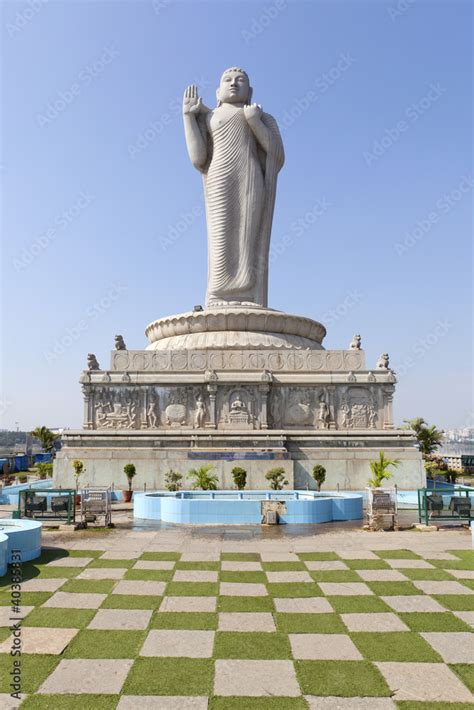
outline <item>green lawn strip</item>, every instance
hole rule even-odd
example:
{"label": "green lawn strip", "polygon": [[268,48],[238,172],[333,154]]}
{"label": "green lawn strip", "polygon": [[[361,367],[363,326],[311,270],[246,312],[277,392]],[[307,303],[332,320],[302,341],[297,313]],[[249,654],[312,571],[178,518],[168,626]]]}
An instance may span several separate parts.
{"label": "green lawn strip", "polygon": [[450,610],[455,611],[474,611],[474,595],[466,594],[460,595],[432,595],[434,599],[438,601],[441,605]]}
{"label": "green lawn strip", "polygon": [[376,667],[368,661],[296,661],[295,666],[298,679],[304,695],[350,697],[363,697],[390,696],[391,692],[383,677]]}
{"label": "green lawn strip", "polygon": [[307,568],[303,562],[290,561],[288,562],[262,562],[262,566],[263,570],[268,571],[296,571],[300,570],[305,571]]}
{"label": "green lawn strip", "polygon": [[322,592],[316,583],[306,583],[267,583],[267,590],[270,595],[276,598],[292,598],[311,597],[322,596]]}
{"label": "green lawn strip", "polygon": [[314,614],[302,613],[291,613],[287,614],[281,613],[276,613],[275,618],[277,630],[283,633],[340,633],[347,634],[346,628],[338,614],[334,613],[318,613]]}
{"label": "green lawn strip", "polygon": [[228,561],[256,561],[260,562],[261,560],[260,554],[256,553],[221,553],[221,561],[225,560]]}
{"label": "green lawn strip", "polygon": [[401,582],[391,581],[389,582],[366,582],[371,590],[378,596],[397,596],[420,595],[422,592],[410,582]]}
{"label": "green lawn strip", "polygon": [[141,554],[141,555],[138,559],[142,560],[155,561],[177,561],[181,558],[181,553],[175,552],[146,552]]}
{"label": "green lawn strip", "polygon": [[386,569],[392,569],[388,563],[381,559],[355,559],[353,560],[344,560],[344,562],[349,568],[354,570],[363,569],[375,570]]}
{"label": "green lawn strip", "polygon": [[219,596],[217,602],[217,608],[219,612],[274,612],[274,605],[272,597],[228,596]]}
{"label": "green lawn strip", "polygon": [[455,578],[446,571],[442,569],[406,568],[396,569],[411,580],[440,581],[453,581]]}
{"label": "green lawn strip", "polygon": [[[20,607],[27,606],[39,606],[52,596],[53,592],[21,592],[21,601],[19,604]],[[11,606],[11,593],[4,591],[0,593],[0,606]]]}
{"label": "green lawn strip", "polygon": [[350,613],[393,612],[393,609],[386,604],[383,600],[375,596],[332,596],[327,599],[335,611],[341,614],[344,613]]}
{"label": "green lawn strip", "polygon": [[65,609],[41,607],[33,610],[25,619],[23,625],[25,627],[71,628],[85,628],[96,614],[96,609]]}
{"label": "green lawn strip", "polygon": [[102,603],[100,608],[119,609],[157,609],[160,605],[162,600],[162,596],[142,595],[130,595],[110,594]]}
{"label": "green lawn strip", "polygon": [[[21,693],[34,693],[50,674],[60,661],[62,656],[37,654],[22,654],[21,659]],[[10,685],[13,677],[9,674],[14,668],[13,664],[16,659],[8,654],[0,654],[0,693],[4,693],[8,694],[12,692]]]}
{"label": "green lawn strip", "polygon": [[113,695],[72,694],[58,694],[50,695],[46,694],[44,695],[34,695],[27,697],[25,701],[21,704],[21,708],[25,708],[28,710],[50,710],[53,708],[56,710],[78,710],[78,708],[94,708],[94,710],[114,710],[117,706],[119,700],[119,696]]}
{"label": "green lawn strip", "polygon": [[354,632],[349,635],[366,660],[377,661],[422,662],[443,663],[442,659],[426,641],[418,634],[414,632],[390,632],[386,633]]}
{"label": "green lawn strip", "polygon": [[400,710],[472,710],[472,703],[460,703],[452,702],[454,703],[439,702],[407,701],[396,701],[396,707]]}
{"label": "green lawn strip", "polygon": [[117,582],[117,580],[97,580],[73,579],[65,583],[61,588],[60,592],[89,593],[95,593],[110,594]]}
{"label": "green lawn strip", "polygon": [[450,668],[455,672],[462,681],[469,689],[474,694],[474,664],[450,664]]}
{"label": "green lawn strip", "polygon": [[128,569],[123,578],[123,579],[128,580],[140,580],[163,581],[167,582],[171,580],[173,575],[173,570],[158,570],[136,569]]}
{"label": "green lawn strip", "polygon": [[221,659],[244,659],[248,660],[265,659],[291,659],[291,651],[289,641],[287,635],[282,633],[272,632],[261,633],[255,632],[221,632],[217,631],[215,638],[213,657]]}
{"label": "green lawn strip", "polygon": [[208,710],[307,710],[308,706],[306,702],[303,698],[280,697],[214,697],[209,700]]}
{"label": "green lawn strip", "polygon": [[243,583],[257,583],[266,584],[267,580],[265,572],[253,571],[227,571],[225,570],[220,572],[219,579],[220,582]]}
{"label": "green lawn strip", "polygon": [[399,613],[398,615],[401,619],[412,631],[419,632],[463,632],[472,631],[471,627],[453,614],[449,612],[440,613],[422,612],[415,612],[413,613]]}
{"label": "green lawn strip", "polygon": [[150,627],[156,629],[181,629],[204,630],[213,630],[217,629],[218,623],[218,618],[217,613],[199,612],[157,612],[152,616]]}
{"label": "green lawn strip", "polygon": [[474,580],[463,579],[459,579],[456,581],[458,581],[465,586],[469,588],[474,590]]}
{"label": "green lawn strip", "polygon": [[106,630],[84,629],[79,632],[70,643],[63,654],[63,658],[90,659],[94,658],[101,659],[128,658],[135,658],[138,654],[143,644],[147,633],[146,631],[124,630]]}
{"label": "green lawn strip", "polygon": [[302,561],[341,561],[341,559],[336,553],[332,552],[310,552],[306,553],[299,553],[298,556]]}
{"label": "green lawn strip", "polygon": [[47,579],[54,578],[71,578],[75,577],[83,571],[84,567],[52,567],[42,566],[44,567],[28,566],[25,565],[22,572],[24,582],[28,579],[39,578]]}
{"label": "green lawn strip", "polygon": [[99,558],[92,561],[88,566],[88,568],[131,568],[135,564],[136,560],[132,560],[128,559],[124,560],[120,559],[103,559]]}
{"label": "green lawn strip", "polygon": [[423,559],[418,555],[410,550],[402,549],[396,550],[374,550],[374,554],[378,556],[383,559]]}
{"label": "green lawn strip", "polygon": [[462,559],[470,561],[474,563],[474,551],[472,550],[467,549],[463,549],[461,550],[449,550],[448,552]]}
{"label": "green lawn strip", "polygon": [[204,561],[188,562],[177,562],[174,569],[177,570],[191,570],[214,571],[219,571],[221,567],[220,562],[214,561]]}
{"label": "green lawn strip", "polygon": [[322,570],[318,571],[311,571],[310,574],[314,581],[319,582],[363,582],[364,580],[358,575],[356,571],[350,570]]}
{"label": "green lawn strip", "polygon": [[169,582],[166,591],[166,596],[217,596],[218,592],[218,583],[206,582]]}
{"label": "green lawn strip", "polygon": [[462,558],[455,560],[430,560],[430,563],[436,567],[444,569],[449,571],[449,569],[466,570],[474,570],[474,561],[470,558]]}
{"label": "green lawn strip", "polygon": [[214,671],[214,662],[210,659],[178,658],[138,658],[130,670],[122,690],[122,695],[208,696],[211,694],[212,683]]}
{"label": "green lawn strip", "polygon": [[10,629],[7,627],[0,627],[0,643],[6,640],[11,634]]}

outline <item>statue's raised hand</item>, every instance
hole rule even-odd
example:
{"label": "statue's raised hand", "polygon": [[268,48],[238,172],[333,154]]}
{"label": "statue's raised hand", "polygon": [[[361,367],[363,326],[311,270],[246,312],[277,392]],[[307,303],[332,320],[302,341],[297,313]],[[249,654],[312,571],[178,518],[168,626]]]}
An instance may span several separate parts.
{"label": "statue's raised hand", "polygon": [[196,85],[191,85],[186,88],[184,93],[183,100],[183,114],[197,114],[201,111],[203,107],[202,100],[198,95],[198,90]]}
{"label": "statue's raised hand", "polygon": [[259,121],[262,115],[262,109],[261,105],[254,103],[244,107],[244,115],[248,122],[252,122]]}

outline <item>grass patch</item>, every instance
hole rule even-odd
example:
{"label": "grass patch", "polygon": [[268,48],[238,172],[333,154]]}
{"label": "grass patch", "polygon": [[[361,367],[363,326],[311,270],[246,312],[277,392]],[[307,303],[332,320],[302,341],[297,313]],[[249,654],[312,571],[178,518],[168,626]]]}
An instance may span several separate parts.
{"label": "grass patch", "polygon": [[196,562],[177,562],[175,566],[175,570],[191,570],[214,571],[220,571],[220,562],[214,561],[204,561],[200,562],[198,561]]}
{"label": "grass patch", "polygon": [[100,559],[96,559],[88,565],[88,568],[128,568],[132,567],[136,560],[118,560]]}
{"label": "grass patch", "polygon": [[138,559],[142,560],[157,561],[176,561],[180,559],[182,553],[174,552],[146,552],[141,555]]}
{"label": "grass patch", "polygon": [[79,632],[69,645],[64,653],[65,658],[103,659],[124,658],[134,658],[137,656],[146,636],[146,631],[98,630],[86,629]]}
{"label": "grass patch", "polygon": [[474,595],[465,594],[467,595],[433,595],[433,598],[437,600],[441,605],[450,610],[455,611],[474,611]]}
{"label": "grass patch", "polygon": [[474,589],[474,580],[464,579],[459,579],[456,581],[458,581],[465,586],[471,589]]}
{"label": "grass patch", "polygon": [[400,613],[398,614],[401,619],[412,631],[419,632],[461,632],[472,631],[471,627],[453,614],[449,612],[439,613],[418,612],[414,613]]}
{"label": "grass patch", "polygon": [[266,584],[267,578],[264,572],[254,571],[227,571],[225,570],[220,572],[220,577],[219,575],[220,582],[245,583],[259,583]]}
{"label": "grass patch", "polygon": [[110,594],[118,580],[96,580],[74,579],[69,581],[61,587],[60,591],[63,592],[88,593],[101,593]]}
{"label": "grass patch", "polygon": [[208,706],[209,710],[307,710],[307,704],[303,698],[277,697],[215,697],[210,699]]}
{"label": "grass patch", "polygon": [[214,657],[221,659],[246,659],[250,660],[261,659],[291,659],[291,652],[288,638],[285,634],[277,633],[237,632],[217,632],[215,637],[214,652]]}
{"label": "grass patch", "polygon": [[340,557],[336,553],[332,552],[310,552],[306,553],[299,553],[298,556],[302,561],[308,560],[309,561],[333,561],[337,560],[342,561]]}
{"label": "grass patch", "polygon": [[355,644],[366,659],[372,661],[426,662],[442,662],[441,658],[421,636],[412,632],[396,632],[384,633],[358,632],[349,634]]}
{"label": "grass patch", "polygon": [[446,569],[447,570],[451,569],[464,570],[474,570],[474,561],[469,558],[464,558],[457,560],[431,560],[431,564],[437,567]]}
{"label": "grass patch", "polygon": [[459,677],[462,681],[469,689],[474,694],[474,664],[453,664],[449,666]]}
{"label": "grass patch", "polygon": [[284,633],[338,633],[347,634],[346,629],[338,614],[334,613],[320,613],[316,614],[298,613],[292,613],[288,614],[278,613],[275,616],[278,631]]}
{"label": "grass patch", "polygon": [[453,581],[453,576],[442,569],[405,568],[404,568],[398,570],[407,577],[412,580],[435,581]]}
{"label": "grass patch", "polygon": [[84,567],[46,567],[48,566],[38,567],[33,566],[23,569],[23,580],[38,578],[46,579],[57,578],[73,578],[83,571]]}
{"label": "grass patch", "polygon": [[158,629],[176,629],[209,630],[213,630],[217,629],[218,621],[217,613],[205,612],[158,612],[152,617],[151,624],[151,628]]}
{"label": "grass patch", "polygon": [[38,695],[30,696],[22,703],[21,707],[30,710],[50,710],[55,707],[55,710],[76,710],[81,707],[86,708],[94,708],[94,710],[115,710],[120,696],[108,695],[76,694],[57,694],[53,695]]}
{"label": "grass patch", "polygon": [[262,566],[263,570],[268,571],[305,571],[307,566],[302,562],[293,562],[262,562]]}
{"label": "grass patch", "polygon": [[[52,596],[53,592],[23,592],[21,595],[21,606],[40,606],[48,599]],[[11,594],[7,592],[2,592],[0,595],[0,606],[11,606]]]}
{"label": "grass patch", "polygon": [[420,591],[410,582],[401,582],[391,581],[389,582],[366,582],[371,590],[378,596],[397,596],[420,595]]}
{"label": "grass patch", "polygon": [[135,580],[162,581],[167,582],[171,580],[173,575],[173,570],[158,570],[136,569],[128,569],[124,576],[124,580]]}
{"label": "grass patch", "polygon": [[256,561],[260,562],[261,560],[260,554],[256,553],[221,553],[221,560],[234,561]]}
{"label": "grass patch", "polygon": [[376,570],[385,569],[391,569],[390,565],[382,559],[356,559],[354,560],[344,560],[345,564],[351,569],[355,570],[360,569]]}
{"label": "grass patch", "polygon": [[79,550],[73,549],[75,550],[68,550],[66,556],[71,557],[84,557],[99,558],[103,553],[104,555],[104,550]]}
{"label": "grass patch", "polygon": [[218,583],[206,582],[169,582],[166,591],[166,596],[218,596]]}
{"label": "grass patch", "polygon": [[9,638],[11,632],[10,631],[8,627],[0,627],[0,643],[4,641],[8,638]]}
{"label": "grass patch", "polygon": [[270,595],[277,598],[292,598],[311,597],[322,596],[322,592],[316,583],[268,583],[267,588]]}
{"label": "grass patch", "polygon": [[[59,662],[61,657],[53,655],[29,654],[23,654],[21,658],[21,693],[34,693],[50,674]],[[15,659],[8,654],[0,654],[0,692],[8,694],[11,692],[10,684],[11,680],[10,672],[13,668],[13,662]]]}
{"label": "grass patch", "polygon": [[118,595],[110,594],[103,602],[100,608],[119,609],[141,609],[150,610],[157,609],[161,603],[162,597],[158,596],[144,595]]}
{"label": "grass patch", "polygon": [[138,658],[129,673],[122,690],[123,695],[154,695],[177,696],[181,695],[200,696],[210,695],[213,675],[213,661],[209,659],[167,658]]}
{"label": "grass patch", "polygon": [[35,609],[27,616],[23,625],[27,627],[71,628],[85,628],[90,622],[96,613],[96,609],[70,609],[48,608],[41,607]]}
{"label": "grass patch", "polygon": [[217,606],[219,612],[274,612],[274,605],[272,597],[254,597],[223,596],[218,597]]}
{"label": "grass patch", "polygon": [[391,696],[391,692],[383,677],[376,667],[367,661],[295,661],[297,675],[303,694],[319,696],[359,697]]}
{"label": "grass patch", "polygon": [[474,564],[474,551],[466,549],[463,549],[459,550],[449,550],[450,553],[460,558],[461,559],[469,560],[473,562]]}
{"label": "grass patch", "polygon": [[409,550],[403,549],[399,549],[397,550],[374,550],[374,554],[378,556],[383,559],[423,559],[418,555]]}
{"label": "grass patch", "polygon": [[393,610],[380,598],[373,596],[330,596],[329,601],[335,611],[341,614],[344,613],[360,613],[383,612],[392,612]]}
{"label": "grass patch", "polygon": [[364,581],[354,570],[319,570],[310,572],[311,577],[317,582],[359,582]]}

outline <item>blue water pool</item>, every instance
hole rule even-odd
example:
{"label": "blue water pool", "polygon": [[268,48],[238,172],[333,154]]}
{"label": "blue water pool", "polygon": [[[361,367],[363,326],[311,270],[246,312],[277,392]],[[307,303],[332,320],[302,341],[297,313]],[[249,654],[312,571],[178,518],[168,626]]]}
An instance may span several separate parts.
{"label": "blue water pool", "polygon": [[12,553],[15,551],[19,553],[21,562],[29,561],[38,557],[41,553],[41,534],[42,526],[41,522],[32,520],[20,519],[0,518],[0,576],[6,572],[6,563],[12,562]]}
{"label": "blue water pool", "polygon": [[134,494],[134,518],[154,520],[180,524],[215,525],[234,525],[261,524],[263,515],[263,508],[266,501],[280,502],[278,509],[280,524],[304,524],[363,519],[363,495],[358,493],[343,493],[285,490],[279,491],[182,491],[174,493],[159,491]]}

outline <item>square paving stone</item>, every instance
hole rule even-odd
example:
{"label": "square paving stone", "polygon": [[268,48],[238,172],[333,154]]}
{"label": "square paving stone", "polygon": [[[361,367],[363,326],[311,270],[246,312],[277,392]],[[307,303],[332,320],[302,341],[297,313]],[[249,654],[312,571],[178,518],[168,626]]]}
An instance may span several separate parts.
{"label": "square paving stone", "polygon": [[70,579],[68,578],[32,578],[22,582],[22,592],[55,592]]}
{"label": "square paving stone", "polygon": [[212,655],[215,631],[189,630],[175,630],[154,629],[149,632],[140,652],[140,656],[169,657],[210,658]]}
{"label": "square paving stone", "polygon": [[474,579],[474,570],[467,570],[449,569],[449,574],[459,579]]}
{"label": "square paving stone", "polygon": [[134,663],[132,659],[123,659],[105,660],[99,659],[63,659],[41,686],[38,693],[42,694],[71,693],[119,694],[129,671]]}
{"label": "square paving stone", "polygon": [[95,559],[91,557],[63,557],[48,563],[45,567],[83,567],[87,565]]}
{"label": "square paving stone", "polygon": [[222,582],[220,585],[220,595],[225,596],[252,596],[256,597],[263,596],[267,596],[268,593],[265,585],[256,583],[228,583]]}
{"label": "square paving stone", "polygon": [[294,659],[315,660],[362,660],[363,657],[349,636],[342,634],[289,634],[289,638]]}
{"label": "square paving stone", "polygon": [[305,613],[309,614],[318,613],[331,613],[333,609],[328,600],[323,597],[303,597],[299,598],[274,598],[275,607],[277,612],[284,613]]}
{"label": "square paving stone", "polygon": [[0,707],[3,710],[16,710],[26,697],[26,694],[20,694],[20,699],[13,698],[10,694],[6,694],[0,693]]}
{"label": "square paving stone", "polygon": [[218,598],[210,596],[196,596],[192,597],[180,596],[175,597],[169,596],[163,597],[163,599],[159,609],[160,613],[163,612],[215,612]]}
{"label": "square paving stone", "polygon": [[252,561],[241,561],[223,560],[221,564],[221,569],[224,571],[248,572],[255,571],[262,571],[262,566],[260,562]]}
{"label": "square paving stone", "polygon": [[131,569],[161,570],[172,570],[175,566],[175,561],[169,560],[137,560]]}
{"label": "square paving stone", "polygon": [[448,703],[459,702],[473,702],[473,696],[467,688],[447,666],[441,663],[415,663],[393,662],[376,662],[376,666],[381,672],[393,692],[393,698],[397,701],[407,701],[444,702]]}
{"label": "square paving stone", "polygon": [[88,580],[121,580],[127,571],[127,568],[108,568],[106,567],[102,568],[96,567],[94,568],[88,568],[83,571],[75,578],[79,580],[83,579]]}
{"label": "square paving stone", "polygon": [[[57,655],[61,654],[66,647],[78,632],[78,628],[51,628],[46,630],[41,627],[23,627],[21,633],[22,653],[27,654],[46,654]],[[12,636],[0,644],[0,653],[9,653],[12,647]]]}
{"label": "square paving stone", "polygon": [[190,570],[177,570],[174,572],[173,581],[176,582],[218,582],[218,571]]}
{"label": "square paving stone", "polygon": [[371,560],[369,559],[376,560],[380,558],[371,551],[365,550],[346,550],[342,551],[336,551],[339,557],[343,559],[352,560],[357,560],[364,559]]}
{"label": "square paving stone", "polygon": [[140,551],[126,550],[122,550],[116,551],[107,551],[98,559],[113,560],[132,560],[136,559],[140,557],[141,553]]}
{"label": "square paving stone", "polygon": [[270,583],[297,583],[302,582],[307,583],[311,583],[314,581],[307,571],[280,571],[276,572],[272,571],[267,571],[266,574],[267,578]]}
{"label": "square paving stone", "polygon": [[165,582],[141,580],[122,580],[117,583],[111,594],[135,595],[146,596],[163,596],[166,586]]}
{"label": "square paving stone", "polygon": [[396,710],[396,706],[390,698],[373,698],[357,697],[345,698],[337,697],[305,696],[308,706],[308,710]]}
{"label": "square paving stone", "polygon": [[437,612],[441,613],[447,610],[435,600],[428,596],[422,595],[395,596],[389,596],[381,597],[384,602],[397,612]]}
{"label": "square paving stone", "polygon": [[407,577],[400,572],[396,570],[380,570],[360,569],[356,572],[363,580],[368,581],[379,581],[383,582],[396,581],[407,581]]}
{"label": "square paving stone", "polygon": [[220,612],[219,619],[218,630],[223,631],[248,632],[275,632],[276,629],[272,614],[268,612]]}
{"label": "square paving stone", "polygon": [[138,696],[126,695],[121,696],[116,710],[137,710],[138,707],[144,710],[207,710],[208,706],[208,696],[201,697],[183,696],[146,696],[142,695]]}
{"label": "square paving stone", "polygon": [[421,636],[437,651],[444,661],[449,664],[464,663],[474,663],[474,635],[470,632],[421,632]]}
{"label": "square paving stone", "polygon": [[114,609],[99,609],[89,624],[87,628],[92,629],[123,630],[142,630],[147,628],[152,614],[152,610],[126,609],[128,610]]}
{"label": "square paving stone", "polygon": [[356,613],[340,614],[344,623],[351,632],[386,632],[409,631],[409,629],[396,614],[388,612],[386,613]]}
{"label": "square paving stone", "polygon": [[300,689],[292,662],[288,660],[229,660],[217,659],[215,665],[214,694],[220,696],[240,696],[250,697],[269,696],[296,697],[300,695]]}
{"label": "square paving stone", "polygon": [[332,571],[347,570],[350,568],[344,562],[336,560],[327,560],[313,561],[309,560],[305,561],[305,565],[309,570],[314,571]]}
{"label": "square paving stone", "polygon": [[459,560],[459,558],[452,554],[448,552],[437,552],[428,550],[419,554],[423,555],[421,556],[429,560]]}
{"label": "square paving stone", "polygon": [[17,614],[12,614],[11,606],[0,606],[0,627],[10,627],[12,623],[12,618],[18,619],[19,618],[24,618],[36,607],[32,606],[24,606],[20,607],[20,612]]}
{"label": "square paving stone", "polygon": [[373,591],[364,583],[351,582],[343,583],[328,583],[320,582],[319,585],[324,594],[328,596],[354,596],[373,595]]}
{"label": "square paving stone", "polygon": [[420,559],[386,559],[385,560],[392,568],[399,569],[405,568],[422,569],[434,569],[433,565],[424,560]]}
{"label": "square paving stone", "polygon": [[299,562],[300,560],[296,553],[275,552],[261,552],[261,558],[263,562]]}
{"label": "square paving stone", "polygon": [[102,603],[108,595],[99,593],[71,593],[58,591],[52,596],[44,602],[43,607],[65,608],[80,609],[97,609]]}
{"label": "square paving stone", "polygon": [[474,611],[453,611],[454,615],[460,619],[474,628]]}
{"label": "square paving stone", "polygon": [[474,594],[474,591],[456,581],[426,581],[416,580],[412,582],[415,586],[426,594],[439,595],[456,595],[463,594],[470,595]]}

